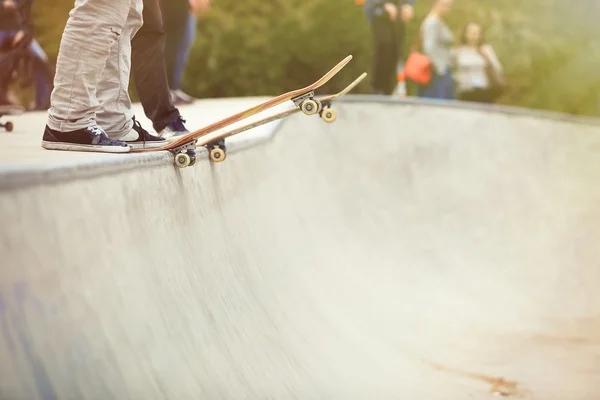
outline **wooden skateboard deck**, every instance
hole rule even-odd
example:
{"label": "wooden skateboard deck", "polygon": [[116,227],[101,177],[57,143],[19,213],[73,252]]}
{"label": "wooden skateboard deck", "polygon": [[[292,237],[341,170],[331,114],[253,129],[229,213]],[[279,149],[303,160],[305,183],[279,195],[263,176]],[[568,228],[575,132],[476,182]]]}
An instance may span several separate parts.
{"label": "wooden skateboard deck", "polygon": [[330,70],[319,79],[312,84],[300,89],[295,90],[282,94],[256,106],[211,124],[205,127],[185,135],[180,136],[161,147],[149,149],[132,149],[131,152],[145,152],[169,150],[175,152],[181,146],[188,144],[205,135],[240,121],[244,119],[290,100],[292,100],[298,108],[308,115],[317,114],[320,110],[320,104],[314,101],[314,91],[322,86],[330,80],[348,64],[353,57],[349,55]]}
{"label": "wooden skateboard deck", "polygon": [[[23,114],[25,110],[23,106],[17,105],[2,105],[0,108],[0,118],[7,115],[19,115]],[[0,128],[4,128],[6,131],[11,132],[14,128],[14,124],[10,121],[3,123],[0,122]]]}
{"label": "wooden skateboard deck", "polygon": [[[272,115],[237,128],[225,132],[206,135],[198,139],[196,146],[203,146],[220,139],[221,140],[234,135],[254,128],[289,116],[301,111],[297,106],[289,109]],[[367,76],[367,72],[363,74],[341,91],[333,95],[324,96],[318,98],[323,108],[319,113],[321,118],[328,123],[333,123],[336,119],[336,115],[335,110],[331,108],[334,101],[348,93],[358,85]],[[209,156],[211,161],[216,162],[224,161],[226,156],[218,144],[209,151]],[[184,164],[186,160],[182,160],[181,163]],[[176,159],[176,165],[180,165]]]}

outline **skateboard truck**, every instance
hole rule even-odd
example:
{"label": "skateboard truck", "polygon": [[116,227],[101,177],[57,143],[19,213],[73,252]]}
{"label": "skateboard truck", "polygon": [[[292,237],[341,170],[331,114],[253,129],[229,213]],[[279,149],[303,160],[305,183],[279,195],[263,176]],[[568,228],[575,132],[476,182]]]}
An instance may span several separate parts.
{"label": "skateboard truck", "polygon": [[213,162],[221,162],[225,160],[226,156],[226,149],[224,137],[218,140],[207,144],[206,143],[206,147],[209,153],[209,159]]}
{"label": "skateboard truck", "polygon": [[174,162],[177,167],[182,168],[194,165],[196,161],[196,157],[195,152],[197,139],[194,140],[177,147],[169,150],[175,155]]}
{"label": "skateboard truck", "polygon": [[331,107],[331,101],[329,100],[322,102],[314,98],[314,91],[297,97],[292,100],[296,106],[298,106],[302,112],[306,115],[313,115],[318,113],[319,115],[325,122],[330,123],[334,122],[336,119],[336,115],[335,111]]}
{"label": "skateboard truck", "polygon": [[[197,139],[196,139],[175,148],[168,150],[175,154],[174,160],[176,167],[183,168],[194,165],[196,161],[196,147]],[[225,160],[226,156],[226,151],[225,140],[222,138],[205,145],[209,153],[210,160],[214,162],[221,162]]]}
{"label": "skateboard truck", "polygon": [[295,105],[299,107],[302,112],[307,115],[312,115],[316,114],[320,112],[322,108],[321,102],[317,99],[314,98],[314,91],[312,91],[297,97],[291,99]]}
{"label": "skateboard truck", "polygon": [[328,123],[332,123],[336,120],[337,116],[335,110],[331,109],[332,103],[331,99],[326,100],[321,102],[323,108],[319,111],[319,115],[322,119],[324,121]]}

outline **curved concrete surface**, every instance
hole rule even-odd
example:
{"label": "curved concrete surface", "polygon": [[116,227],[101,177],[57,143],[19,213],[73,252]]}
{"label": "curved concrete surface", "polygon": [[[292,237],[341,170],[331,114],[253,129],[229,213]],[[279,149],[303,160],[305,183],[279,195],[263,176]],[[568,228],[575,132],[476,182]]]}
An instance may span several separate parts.
{"label": "curved concrete surface", "polygon": [[333,126],[299,114],[285,121],[271,141],[235,153],[219,166],[201,160],[193,169],[177,170],[169,163],[140,165],[105,175],[0,191],[0,215],[2,219],[0,305],[0,399],[484,399],[496,395],[541,399],[600,399],[600,130],[597,125],[466,109],[391,103],[347,102],[339,105],[338,120]]}

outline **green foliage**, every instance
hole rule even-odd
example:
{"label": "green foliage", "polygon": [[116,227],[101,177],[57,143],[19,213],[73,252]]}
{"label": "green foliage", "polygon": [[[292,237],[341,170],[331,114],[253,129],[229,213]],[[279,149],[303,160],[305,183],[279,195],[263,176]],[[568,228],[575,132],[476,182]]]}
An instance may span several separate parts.
{"label": "green foliage", "polygon": [[[198,38],[192,50],[184,78],[184,88],[193,95],[203,98],[230,96],[274,95],[311,83],[349,53],[355,57],[348,67],[321,91],[334,92],[371,67],[371,35],[362,9],[351,0],[219,0],[213,2],[213,10],[199,19]],[[600,58],[598,18],[600,8],[598,0],[580,0],[573,2],[554,0],[456,0],[447,24],[458,34],[467,21],[476,20],[485,26],[487,41],[492,44],[505,68],[510,87],[509,91],[500,99],[501,103],[577,114],[600,115],[600,76],[596,67]],[[74,0],[57,0],[50,2],[37,2],[34,9],[38,38],[52,60],[56,57],[61,33]],[[407,45],[411,44],[420,22],[429,10],[434,0],[417,0],[416,20],[409,24]],[[363,82],[355,92],[369,93],[369,82]]]}
{"label": "green foliage", "polygon": [[209,15],[200,20],[197,40],[192,51],[186,72],[184,84],[188,91],[199,96],[208,97],[255,95],[271,95],[303,86],[319,77],[348,54],[352,54],[358,57],[326,88],[330,91],[343,87],[350,77],[360,74],[365,68],[363,55],[368,51],[368,43],[363,40],[369,29],[361,19],[361,10],[356,7],[336,7],[336,2],[321,0],[306,1],[288,0],[276,0],[252,2],[240,2],[236,0],[222,0]]}

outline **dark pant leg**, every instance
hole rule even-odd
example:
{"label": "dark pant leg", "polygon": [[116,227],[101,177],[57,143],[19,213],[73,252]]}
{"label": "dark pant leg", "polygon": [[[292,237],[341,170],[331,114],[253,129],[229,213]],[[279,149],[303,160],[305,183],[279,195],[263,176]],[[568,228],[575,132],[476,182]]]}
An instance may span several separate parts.
{"label": "dark pant leg", "polygon": [[187,26],[189,15],[189,0],[163,0],[161,3],[165,33],[166,33],[165,52],[165,57],[168,80],[170,87],[173,87],[175,83],[175,73],[177,65],[177,58],[182,46],[185,41]]}
{"label": "dark pant leg", "polygon": [[157,0],[144,0],[144,6],[143,15],[144,23],[132,41],[132,75],[138,94],[146,115],[153,123],[154,128],[158,133],[167,126],[170,122],[179,117],[179,111],[172,103],[168,84],[164,53],[165,39],[160,8]]}
{"label": "dark pant leg", "polygon": [[440,75],[435,71],[433,72],[431,82],[426,86],[419,86],[419,96],[421,97],[437,99],[455,99],[454,83],[451,70],[448,68],[444,73]]}
{"label": "dark pant leg", "polygon": [[385,17],[381,17],[374,20],[371,27],[372,31],[374,46],[373,75],[372,85],[375,93],[388,95],[392,93],[395,83],[397,60],[397,41],[395,35],[394,23]]}
{"label": "dark pant leg", "polygon": [[406,29],[406,23],[398,15],[395,25],[396,50],[396,56],[399,62],[401,59],[402,61],[405,56]]}
{"label": "dark pant leg", "polygon": [[435,99],[440,97],[438,95],[440,83],[442,76],[438,74],[434,67],[434,69],[430,82],[426,85],[418,85],[418,93],[419,97],[427,98],[431,98]]}
{"label": "dark pant leg", "polygon": [[485,89],[477,88],[469,91],[462,92],[458,95],[458,99],[462,101],[474,102],[489,103],[494,103],[493,95],[490,89]]}
{"label": "dark pant leg", "polygon": [[45,59],[41,59],[32,53],[30,61],[31,63],[31,72],[34,78],[36,98],[35,105],[35,110],[47,110],[50,106],[50,97],[53,86],[52,82],[53,80],[53,74],[50,66]]}

